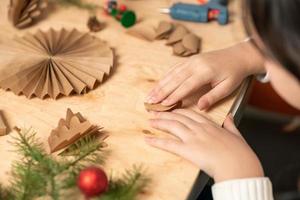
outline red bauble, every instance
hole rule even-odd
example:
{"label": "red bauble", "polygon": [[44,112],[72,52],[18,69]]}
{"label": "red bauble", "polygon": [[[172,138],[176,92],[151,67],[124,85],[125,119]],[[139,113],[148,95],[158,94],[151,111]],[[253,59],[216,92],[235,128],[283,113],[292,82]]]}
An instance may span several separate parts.
{"label": "red bauble", "polygon": [[119,10],[122,12],[125,12],[127,10],[127,6],[123,4],[119,6]]}
{"label": "red bauble", "polygon": [[86,197],[92,197],[97,196],[107,191],[108,187],[108,179],[105,173],[102,169],[95,167],[90,167],[81,171],[78,177],[77,181],[77,185],[82,192]]}

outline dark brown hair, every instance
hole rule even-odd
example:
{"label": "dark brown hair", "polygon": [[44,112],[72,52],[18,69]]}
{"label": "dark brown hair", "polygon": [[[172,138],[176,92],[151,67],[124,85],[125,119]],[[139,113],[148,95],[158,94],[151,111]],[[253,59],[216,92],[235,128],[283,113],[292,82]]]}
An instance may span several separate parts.
{"label": "dark brown hair", "polygon": [[277,61],[300,80],[300,0],[244,0],[243,10],[244,14],[244,22],[247,33],[251,36],[255,31],[265,45],[266,49],[260,49],[265,55]]}

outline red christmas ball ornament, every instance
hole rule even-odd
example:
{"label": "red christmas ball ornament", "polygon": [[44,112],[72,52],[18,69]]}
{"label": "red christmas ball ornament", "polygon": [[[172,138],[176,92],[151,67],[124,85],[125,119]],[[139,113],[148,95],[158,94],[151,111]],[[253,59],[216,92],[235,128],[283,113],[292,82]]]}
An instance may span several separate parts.
{"label": "red christmas ball ornament", "polygon": [[122,3],[119,7],[119,9],[121,12],[125,12],[127,10],[127,6],[123,4]]}
{"label": "red christmas ball ornament", "polygon": [[84,195],[88,198],[96,196],[98,196],[108,190],[108,179],[105,173],[102,169],[95,167],[90,167],[81,171],[78,177],[77,181],[77,185]]}

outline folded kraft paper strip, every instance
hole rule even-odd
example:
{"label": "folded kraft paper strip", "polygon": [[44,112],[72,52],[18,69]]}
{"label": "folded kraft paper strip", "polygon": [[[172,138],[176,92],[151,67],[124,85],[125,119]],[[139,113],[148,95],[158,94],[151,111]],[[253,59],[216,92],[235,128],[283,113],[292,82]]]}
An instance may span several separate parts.
{"label": "folded kraft paper strip", "polygon": [[159,103],[157,104],[144,103],[144,105],[147,111],[161,112],[165,112],[180,108],[182,105],[182,101],[180,101],[174,104],[169,106],[165,106]]}
{"label": "folded kraft paper strip", "polygon": [[48,2],[47,0],[10,0],[10,3],[8,7],[8,17],[9,19],[15,27],[20,28],[24,28],[29,26],[36,22],[42,15],[46,8],[47,8]]}
{"label": "folded kraft paper strip", "polygon": [[107,43],[87,33],[81,33],[75,29],[71,30],[62,29],[58,31],[50,29],[45,32],[39,30],[34,34],[29,33],[21,37],[16,38],[12,41],[8,41],[7,44],[0,45],[0,53],[4,59],[0,60],[0,88],[13,91],[17,95],[23,94],[28,98],[37,97],[43,99],[47,97],[55,99],[61,96],[68,96],[73,93],[80,94],[86,93],[87,91],[95,88],[97,82],[101,83],[105,75],[109,75],[114,63],[114,58],[112,50]]}
{"label": "folded kraft paper strip", "polygon": [[[60,150],[65,148],[79,140],[81,138],[85,136],[94,134],[99,133],[101,129],[103,129],[104,128],[94,125],[93,125],[88,121],[79,113],[73,113],[70,108],[67,111],[66,118],[59,121],[57,128],[53,130],[48,138],[48,143],[50,148],[50,152],[52,153]],[[102,139],[104,140],[107,136],[108,135],[102,134]]]}

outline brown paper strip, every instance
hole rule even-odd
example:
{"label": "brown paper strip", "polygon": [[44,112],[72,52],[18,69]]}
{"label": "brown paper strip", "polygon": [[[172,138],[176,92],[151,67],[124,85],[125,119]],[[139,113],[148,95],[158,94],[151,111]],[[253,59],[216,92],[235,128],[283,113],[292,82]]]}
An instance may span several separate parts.
{"label": "brown paper strip", "polygon": [[164,112],[173,110],[181,107],[182,103],[180,100],[178,103],[177,101],[177,103],[170,106],[164,106],[160,104],[154,104],[144,103],[146,110],[149,111]]}

